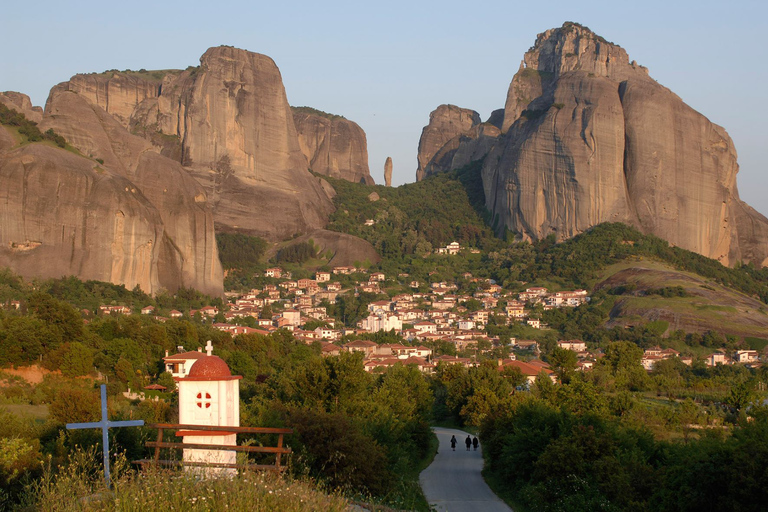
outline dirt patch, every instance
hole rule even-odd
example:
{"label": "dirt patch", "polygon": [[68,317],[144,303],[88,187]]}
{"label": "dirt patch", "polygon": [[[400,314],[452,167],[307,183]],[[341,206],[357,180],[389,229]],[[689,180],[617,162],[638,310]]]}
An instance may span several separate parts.
{"label": "dirt patch", "polygon": [[19,377],[25,380],[31,384],[38,384],[42,382],[45,376],[51,374],[60,375],[61,371],[51,371],[38,366],[39,365],[33,365],[28,367],[12,368],[8,368],[0,369],[0,371],[6,374]]}

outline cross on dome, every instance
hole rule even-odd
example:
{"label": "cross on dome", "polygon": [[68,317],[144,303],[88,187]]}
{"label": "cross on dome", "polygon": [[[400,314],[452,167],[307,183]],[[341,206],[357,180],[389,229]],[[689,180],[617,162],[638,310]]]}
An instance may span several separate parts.
{"label": "cross on dome", "polygon": [[211,340],[208,340],[206,343],[206,347],[205,347],[207,355],[211,357],[213,349],[212,345]]}

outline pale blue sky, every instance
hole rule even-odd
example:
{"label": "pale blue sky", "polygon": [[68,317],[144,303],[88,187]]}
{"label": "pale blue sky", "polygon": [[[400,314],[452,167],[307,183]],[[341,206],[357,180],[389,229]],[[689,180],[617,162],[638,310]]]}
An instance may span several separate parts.
{"label": "pale blue sky", "polygon": [[379,184],[383,181],[383,163],[387,156],[393,157],[395,185],[415,181],[417,141],[431,111],[444,102],[479,111],[484,121],[493,110],[504,106],[507,88],[525,52],[534,42],[537,33],[573,20],[627,49],[631,59],[649,68],[650,75],[729,132],[737,147],[741,169],[738,182],[741,197],[762,213],[768,215],[768,150],[766,146],[768,104],[764,93],[768,79],[766,34],[768,30],[768,8],[758,1],[588,1],[574,2],[458,1],[428,2],[391,0],[373,5],[366,1],[267,3],[255,1],[185,2],[144,1],[125,2],[45,1],[4,3],[0,39],[0,91],[13,90],[29,94],[36,105],[43,105],[51,87],[77,73],[118,69],[185,68],[196,63],[208,47],[226,44],[269,55],[279,65],[290,104],[305,105],[348,117],[367,132],[371,173]]}

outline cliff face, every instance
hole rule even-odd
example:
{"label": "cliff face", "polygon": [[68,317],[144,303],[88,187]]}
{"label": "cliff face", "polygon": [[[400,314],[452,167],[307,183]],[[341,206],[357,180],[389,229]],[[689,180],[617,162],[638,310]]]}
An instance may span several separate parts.
{"label": "cliff face", "polygon": [[431,175],[449,169],[452,157],[459,145],[462,137],[470,133],[474,127],[480,124],[480,117],[478,113],[472,110],[460,108],[453,105],[441,105],[430,114],[430,120],[428,125],[424,127],[419,143],[417,159],[418,165],[416,176],[418,182]]}
{"label": "cliff face", "polygon": [[634,225],[671,243],[718,260],[727,265],[743,260],[768,265],[768,220],[738,199],[736,184],[737,162],[735,147],[725,131],[685,104],[681,99],[649,77],[646,69],[629,60],[627,52],[577,24],[567,23],[562,27],[543,32],[526,55],[508,90],[503,119],[498,111],[484,124],[445,142],[438,150],[428,153],[436,171],[458,168],[485,156],[482,173],[487,208],[509,229],[525,240],[537,240],[554,233],[559,240],[567,239],[601,222],[618,221]]}
{"label": "cliff face", "polygon": [[292,108],[294,122],[297,130],[299,145],[303,154],[309,162],[309,168],[315,172],[335,178],[371,185],[375,184],[370,174],[368,162],[367,143],[365,132],[355,123],[338,116],[333,116],[304,107]]}
{"label": "cliff face", "polygon": [[[98,279],[122,283],[134,281],[151,294],[161,288],[173,291],[181,286],[192,287],[206,293],[217,295],[223,292],[223,274],[219,261],[215,239],[213,214],[204,190],[179,164],[155,152],[149,142],[128,132],[117,119],[89,100],[89,96],[73,92],[64,84],[53,89],[49,97],[41,130],[52,128],[92,160],[85,159],[102,174],[125,180],[125,188],[142,197],[157,219],[159,234],[153,245],[156,249],[149,263],[151,280],[144,276],[125,276],[116,281],[114,273],[102,274]],[[57,170],[55,155],[50,155],[52,174]],[[99,244],[87,242],[93,251],[99,251]],[[70,274],[82,275],[78,269],[72,268]],[[65,217],[58,222],[69,222]],[[99,272],[98,267],[89,270]]]}
{"label": "cliff face", "polygon": [[[205,189],[214,207],[214,215],[218,229],[244,232],[274,239],[281,239],[322,227],[333,208],[319,181],[308,172],[309,163],[301,151],[295,126],[278,68],[270,57],[229,47],[216,47],[208,50],[201,58],[200,67],[164,77],[159,97],[146,99],[136,106],[131,118],[134,129],[140,129],[158,145],[158,140],[169,138],[179,142],[181,162]],[[172,154],[167,146],[163,154]]]}
{"label": "cliff face", "polygon": [[153,292],[161,286],[158,265],[166,238],[161,218],[156,209],[130,181],[111,173],[92,161],[65,151],[40,144],[30,145],[0,153],[0,265],[7,266],[25,277],[57,277],[74,274],[84,279],[95,279],[124,284],[131,289],[139,284],[144,291]]}

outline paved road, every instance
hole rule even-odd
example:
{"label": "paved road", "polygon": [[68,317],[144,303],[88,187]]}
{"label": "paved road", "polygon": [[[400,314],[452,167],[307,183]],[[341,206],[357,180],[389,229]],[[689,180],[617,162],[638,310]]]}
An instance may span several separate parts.
{"label": "paved road", "polygon": [[[440,428],[432,428],[439,440],[438,452],[432,464],[420,474],[420,483],[427,501],[439,512],[512,512],[510,508],[493,493],[481,477],[483,463],[481,447],[476,451],[467,451],[464,442],[468,433],[459,430]],[[455,451],[451,451],[450,440],[452,434],[456,436],[458,443]]]}

